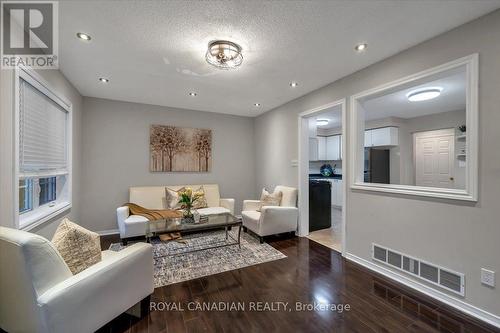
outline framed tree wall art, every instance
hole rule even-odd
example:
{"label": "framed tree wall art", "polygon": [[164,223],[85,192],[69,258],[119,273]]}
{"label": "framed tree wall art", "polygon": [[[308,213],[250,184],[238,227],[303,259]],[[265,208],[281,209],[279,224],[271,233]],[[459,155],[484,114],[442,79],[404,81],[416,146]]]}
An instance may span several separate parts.
{"label": "framed tree wall art", "polygon": [[212,131],[208,129],[188,128],[160,125],[152,125],[150,129],[150,172],[207,172],[211,171],[212,163]]}

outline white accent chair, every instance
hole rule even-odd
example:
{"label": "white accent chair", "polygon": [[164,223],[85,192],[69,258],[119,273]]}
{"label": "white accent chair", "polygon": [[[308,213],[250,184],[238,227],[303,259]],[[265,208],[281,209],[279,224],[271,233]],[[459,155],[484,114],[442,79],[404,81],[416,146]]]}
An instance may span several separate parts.
{"label": "white accent chair", "polygon": [[[166,187],[175,190],[185,187],[189,187],[196,189],[203,186],[208,207],[202,209],[198,209],[198,212],[203,215],[209,215],[225,213],[229,213],[234,214],[234,199],[221,199],[218,184],[205,184],[203,185],[179,185],[171,186],[167,185],[161,186],[129,187],[129,202],[142,206],[149,209],[166,209]],[[146,225],[148,221],[145,217],[137,215],[130,215],[128,206],[117,207],[117,221],[121,239],[123,244],[127,244],[127,239],[139,236],[144,236],[146,232]]]}
{"label": "white accent chair", "polygon": [[142,309],[142,316],[149,306],[149,297],[154,291],[152,246],[142,242],[135,244],[118,252],[102,251],[102,261],[77,274],[73,275],[56,248],[46,239],[38,235],[0,226],[0,327],[7,332],[16,332],[85,333],[95,331],[138,303],[147,307]]}
{"label": "white accent chair", "polygon": [[297,205],[298,189],[285,186],[276,186],[274,192],[281,191],[282,195],[280,206],[262,206],[260,213],[258,210],[260,206],[260,200],[244,200],[243,205],[242,217],[244,230],[248,229],[259,236],[260,242],[263,243],[263,237],[276,234],[290,232],[294,233],[297,229],[298,221],[298,210]]}

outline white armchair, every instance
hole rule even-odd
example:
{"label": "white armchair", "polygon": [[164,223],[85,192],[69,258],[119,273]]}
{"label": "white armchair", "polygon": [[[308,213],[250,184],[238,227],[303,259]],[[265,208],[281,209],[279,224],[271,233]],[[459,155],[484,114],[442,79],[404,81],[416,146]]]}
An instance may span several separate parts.
{"label": "white armchair", "polygon": [[259,236],[260,242],[263,243],[263,237],[270,235],[288,232],[294,232],[297,230],[298,218],[297,198],[298,192],[296,188],[281,186],[277,186],[274,191],[282,191],[282,198],[280,206],[263,206],[260,212],[258,211],[260,204],[260,200],[245,200],[243,203],[242,217],[244,230],[248,229]]}
{"label": "white armchair", "polygon": [[147,306],[146,301],[154,290],[153,279],[152,248],[150,244],[138,243],[118,252],[102,251],[102,261],[77,274],[73,275],[57,250],[46,238],[30,233],[8,228],[0,227],[0,296],[0,327],[7,332],[89,332],[95,331],[137,303]]}

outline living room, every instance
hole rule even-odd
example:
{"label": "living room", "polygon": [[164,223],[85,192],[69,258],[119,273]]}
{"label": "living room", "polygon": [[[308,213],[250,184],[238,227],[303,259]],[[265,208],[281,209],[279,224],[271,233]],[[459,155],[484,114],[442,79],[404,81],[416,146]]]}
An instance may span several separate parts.
{"label": "living room", "polygon": [[[499,182],[498,117],[500,62],[500,0],[454,2],[430,1],[195,2],[103,1],[2,2],[2,44],[2,67],[0,71],[0,328],[7,332],[95,332],[287,331],[494,332],[500,329],[500,300],[494,274],[500,270],[497,239]],[[342,204],[335,211],[343,243],[332,249],[308,235],[317,212],[310,208],[310,155],[306,122],[335,106],[341,155],[315,160],[315,178],[341,177]],[[424,167],[428,140],[419,145],[421,133],[447,129],[432,136],[443,149],[443,135],[450,136],[447,157],[453,167],[439,171],[418,183],[420,151]],[[366,151],[390,153],[384,170],[391,180],[366,180]],[[388,128],[399,138],[367,146],[367,131]],[[37,54],[22,47],[28,40],[44,51]],[[321,174],[327,164],[338,165],[335,175]],[[397,178],[393,159],[404,157],[408,166],[397,164]],[[376,110],[376,101],[387,103]]]}

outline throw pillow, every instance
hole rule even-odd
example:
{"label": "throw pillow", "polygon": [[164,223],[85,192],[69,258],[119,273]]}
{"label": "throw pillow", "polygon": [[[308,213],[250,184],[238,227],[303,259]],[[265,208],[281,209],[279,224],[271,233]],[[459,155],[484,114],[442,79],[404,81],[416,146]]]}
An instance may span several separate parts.
{"label": "throw pillow", "polygon": [[183,186],[181,189],[175,190],[169,188],[165,188],[166,192],[166,208],[169,209],[179,210],[181,209],[181,205],[179,202],[179,193],[180,191],[184,191],[185,189]]}
{"label": "throw pillow", "polygon": [[73,274],[76,274],[101,261],[101,255],[100,236],[96,233],[88,230],[70,221],[69,219],[65,218],[58,227],[53,237],[52,242],[61,255],[64,260]]}
{"label": "throw pillow", "polygon": [[203,186],[201,186],[201,187],[193,192],[193,193],[198,195],[199,196],[197,200],[193,203],[193,208],[198,209],[203,208],[207,208],[208,206]]}
{"label": "throw pillow", "polygon": [[282,197],[282,192],[280,191],[272,193],[270,193],[264,188],[261,195],[260,202],[260,206],[258,210],[256,211],[261,211],[262,207],[265,206],[280,206],[281,201]]}

